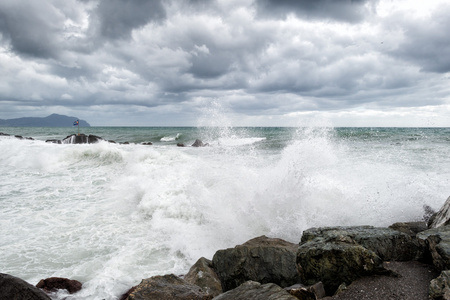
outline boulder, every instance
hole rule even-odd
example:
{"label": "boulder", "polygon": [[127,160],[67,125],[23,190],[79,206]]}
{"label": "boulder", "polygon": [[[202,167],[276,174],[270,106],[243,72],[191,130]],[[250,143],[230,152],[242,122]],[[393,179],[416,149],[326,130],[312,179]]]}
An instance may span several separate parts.
{"label": "boulder", "polygon": [[450,299],[450,270],[446,270],[448,271],[442,271],[440,275],[440,276],[435,279],[431,280],[429,288],[429,295],[431,299]]}
{"label": "boulder", "polygon": [[418,233],[416,237],[422,247],[426,249],[426,254],[424,255],[429,257],[435,267],[442,271],[445,270],[450,269],[450,225],[449,225],[431,229]]}
{"label": "boulder", "polygon": [[304,284],[313,284],[320,281],[323,283],[327,295],[332,295],[342,283],[350,284],[353,281],[364,276],[379,274],[390,274],[382,265],[383,261],[374,251],[365,248],[347,237],[343,237],[342,240],[326,240],[320,237],[300,243],[297,254],[297,266]]}
{"label": "boulder", "polygon": [[142,145],[154,145],[150,142],[143,142]]}
{"label": "boulder", "polygon": [[450,196],[446,201],[442,207],[433,218],[432,222],[431,220],[430,228],[436,228],[441,226],[448,225],[450,222]]}
{"label": "boulder", "polygon": [[304,231],[301,239],[301,243],[320,238],[326,241],[342,241],[351,243],[355,243],[362,246],[367,249],[372,251],[383,260],[388,261],[392,260],[397,261],[408,261],[414,259],[420,255],[420,249],[418,243],[410,235],[390,228],[381,228],[370,226],[356,226],[354,227],[334,227],[312,228]]}
{"label": "boulder", "polygon": [[220,280],[212,267],[212,261],[202,257],[192,266],[188,272],[184,277],[184,280],[189,283],[201,287],[203,291],[209,295],[216,296],[222,293],[222,288]]}
{"label": "boulder", "polygon": [[264,236],[260,236],[236,247],[217,251],[213,257],[213,267],[221,281],[223,290],[226,291],[233,289],[245,282],[250,280],[259,282],[263,284],[268,283],[274,283],[282,287],[286,287],[298,283],[300,278],[296,268],[296,257],[297,245],[283,240]]}
{"label": "boulder", "polygon": [[177,143],[177,146],[180,147],[184,147],[186,146],[182,143]]}
{"label": "boulder", "polygon": [[13,299],[42,300],[50,300],[50,297],[45,294],[45,292],[21,279],[7,274],[0,273],[0,299],[8,299],[15,300]]}
{"label": "boulder", "polygon": [[129,300],[158,300],[162,299],[169,300],[208,300],[212,299],[212,295],[207,295],[200,287],[188,283],[184,280],[172,274],[169,275],[157,276],[142,280],[140,284],[131,291],[126,299]]}
{"label": "boulder", "polygon": [[76,280],[71,280],[66,278],[52,277],[50,278],[40,280],[38,284],[35,286],[38,288],[43,289],[48,292],[51,292],[60,289],[65,289],[71,294],[78,292],[82,287],[82,283]]}
{"label": "boulder", "polygon": [[238,287],[220,295],[214,298],[214,300],[259,300],[263,299],[268,300],[299,300],[294,296],[290,295],[287,291],[273,283],[263,284],[253,281],[247,281]]}

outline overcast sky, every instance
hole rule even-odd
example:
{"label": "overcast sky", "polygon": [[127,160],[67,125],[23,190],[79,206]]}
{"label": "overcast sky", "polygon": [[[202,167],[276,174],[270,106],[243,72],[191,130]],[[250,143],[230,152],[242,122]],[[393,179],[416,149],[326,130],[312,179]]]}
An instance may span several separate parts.
{"label": "overcast sky", "polygon": [[29,116],[43,117],[55,113],[79,117],[96,126],[197,126],[211,118],[220,123],[220,115],[235,126],[294,126],[315,122],[337,126],[450,126],[450,2],[434,0],[221,0],[210,1],[196,0],[176,1],[152,0],[0,0],[0,120]]}

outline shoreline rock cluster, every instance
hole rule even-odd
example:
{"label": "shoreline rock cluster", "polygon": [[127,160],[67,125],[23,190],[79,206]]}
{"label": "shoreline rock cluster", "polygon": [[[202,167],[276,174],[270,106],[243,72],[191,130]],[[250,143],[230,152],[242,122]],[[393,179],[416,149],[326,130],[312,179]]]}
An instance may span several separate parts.
{"label": "shoreline rock cluster", "polygon": [[[57,139],[49,139],[44,142],[58,144],[92,144],[97,143],[101,141],[105,141],[116,144],[116,142],[112,140],[107,140],[95,135],[77,134],[73,134],[68,136],[61,140]],[[194,147],[205,147],[210,145],[208,143],[204,143],[197,138],[191,146]],[[12,135],[0,132],[0,136],[11,136],[20,139],[35,140],[30,137],[25,137],[18,135]],[[177,147],[186,147],[185,143],[177,143]],[[153,142],[144,142],[140,145],[153,145]],[[119,144],[131,144],[128,142],[122,142]]]}
{"label": "shoreline rock cluster", "polygon": [[[250,240],[233,248],[218,250],[211,260],[202,257],[192,266],[186,275],[178,276],[171,274],[144,279],[122,296],[120,300],[179,299],[223,300],[238,299],[298,299],[305,300],[328,299],[345,299],[345,289],[359,279],[374,276],[395,278],[399,275],[385,266],[391,262],[416,262],[433,266],[440,275],[429,283],[429,299],[450,299],[450,196],[440,211],[432,216],[429,221],[396,223],[388,227],[359,226],[311,228],[304,231],[298,245],[281,239],[262,236]],[[26,295],[27,299],[50,299],[44,291],[48,292],[63,288],[74,294],[82,288],[81,283],[61,278],[52,278],[41,280],[35,288],[21,279],[5,274],[0,274],[0,299],[16,299],[17,294]]]}

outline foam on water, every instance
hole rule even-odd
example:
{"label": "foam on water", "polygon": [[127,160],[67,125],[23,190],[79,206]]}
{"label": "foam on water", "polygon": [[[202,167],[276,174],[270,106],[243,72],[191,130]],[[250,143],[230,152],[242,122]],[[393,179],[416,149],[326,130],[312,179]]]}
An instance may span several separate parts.
{"label": "foam on water", "polygon": [[53,297],[60,299],[116,299],[130,287],[139,283],[142,278],[170,273],[183,274],[201,256],[211,259],[216,250],[235,246],[259,235],[278,237],[297,243],[303,231],[309,227],[331,225],[367,225],[386,226],[394,222],[421,219],[423,203],[438,209],[448,195],[449,174],[443,170],[449,162],[448,148],[415,151],[418,146],[381,144],[367,145],[335,138],[335,130],[329,127],[313,128],[305,127],[293,132],[288,145],[279,151],[268,151],[255,147],[266,140],[257,134],[230,127],[205,128],[211,147],[202,148],[166,146],[119,145],[104,142],[88,145],[55,145],[42,142],[0,138],[2,153],[0,160],[0,262],[3,272],[23,278],[34,285],[42,278],[57,276],[80,280],[84,283],[82,291],[73,296],[60,292]]}

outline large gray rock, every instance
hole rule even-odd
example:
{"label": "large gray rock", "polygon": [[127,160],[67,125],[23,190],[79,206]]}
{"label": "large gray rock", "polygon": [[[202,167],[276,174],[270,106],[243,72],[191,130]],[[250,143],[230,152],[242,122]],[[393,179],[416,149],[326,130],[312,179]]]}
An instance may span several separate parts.
{"label": "large gray rock", "polygon": [[388,228],[395,230],[408,234],[414,241],[417,234],[418,233],[429,229],[426,222],[423,221],[419,222],[398,222],[393,224]]}
{"label": "large gray rock", "polygon": [[200,287],[188,283],[184,280],[172,274],[168,275],[156,276],[143,280],[139,285],[133,288],[126,299],[129,300],[159,300],[163,299],[168,300],[209,300],[213,297],[204,293]]}
{"label": "large gray rock", "polygon": [[390,273],[382,266],[383,260],[371,250],[369,250],[345,236],[342,240],[326,240],[320,237],[300,243],[297,254],[297,264],[303,283],[308,285],[321,281],[324,285],[325,290],[328,295],[332,295],[342,283],[349,284],[353,281],[364,276],[379,274],[386,274]]}
{"label": "large gray rock", "polygon": [[40,280],[36,287],[44,290],[50,292],[55,291],[59,289],[65,289],[71,294],[75,293],[81,290],[82,288],[82,283],[76,280],[72,280],[65,278],[56,277],[53,277],[49,278]]}
{"label": "large gray rock", "polygon": [[50,300],[50,297],[46,295],[43,291],[21,279],[7,274],[0,273],[0,299],[11,300],[24,300],[22,299],[31,300]]}
{"label": "large gray rock", "polygon": [[450,222],[450,196],[446,201],[442,207],[433,218],[433,219],[430,225],[430,228],[436,228],[441,226],[448,225]]}
{"label": "large gray rock", "polygon": [[216,296],[222,293],[222,288],[220,280],[212,267],[212,261],[202,257],[192,266],[188,272],[184,277],[184,280],[189,283],[201,287],[203,291],[209,295]]}
{"label": "large gray rock", "polygon": [[282,288],[272,283],[262,285],[258,282],[252,281],[248,281],[236,288],[220,295],[214,298],[214,300],[274,300],[297,300],[299,299],[291,295],[286,291]]}
{"label": "large gray rock", "polygon": [[296,257],[297,245],[280,239],[272,238],[262,236],[256,238],[236,247],[217,251],[213,258],[213,267],[221,281],[223,290],[226,291],[233,289],[245,282],[250,280],[262,283],[274,283],[282,287],[286,287],[298,283],[300,278],[296,268]]}
{"label": "large gray rock", "polygon": [[304,231],[301,240],[302,243],[319,238],[325,241],[341,241],[351,243],[355,243],[362,246],[367,249],[372,251],[383,260],[387,261],[391,260],[398,261],[408,261],[414,259],[419,256],[420,250],[418,244],[410,235],[400,231],[388,228],[381,228],[370,226],[358,226],[354,227],[334,227],[312,228]]}
{"label": "large gray rock", "polygon": [[93,135],[89,135],[81,134],[78,135],[72,134],[63,139],[62,142],[64,144],[91,144],[96,143],[104,139],[101,138],[101,137]]}
{"label": "large gray rock", "polygon": [[430,282],[429,291],[429,295],[431,299],[450,299],[450,271],[444,271],[442,272],[441,272],[440,276]]}
{"label": "large gray rock", "polygon": [[450,269],[450,226],[443,226],[431,229],[418,233],[416,237],[422,247],[425,248],[431,259],[434,266],[440,270],[445,270]]}

